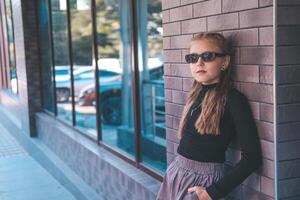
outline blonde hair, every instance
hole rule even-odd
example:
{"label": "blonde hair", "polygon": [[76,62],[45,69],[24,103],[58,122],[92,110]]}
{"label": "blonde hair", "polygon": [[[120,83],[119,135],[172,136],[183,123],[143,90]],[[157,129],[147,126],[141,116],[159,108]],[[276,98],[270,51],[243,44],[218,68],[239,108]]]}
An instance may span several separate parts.
{"label": "blonde hair", "polygon": [[[223,114],[227,96],[229,89],[233,86],[232,82],[230,78],[230,74],[231,66],[225,70],[221,72],[220,82],[216,86],[215,88],[207,91],[202,101],[201,107],[202,111],[195,123],[195,127],[199,134],[204,135],[202,134],[220,135],[220,121]],[[188,95],[187,102],[183,110],[183,113],[179,124],[179,128],[177,134],[178,138],[181,139],[184,133],[183,128],[187,121],[189,111],[195,103],[196,100],[199,93],[202,89],[202,84],[194,80],[191,90]],[[222,52],[227,55],[231,55],[230,49],[229,40],[225,38],[222,34],[213,32],[209,32],[196,35],[192,40],[192,42],[194,41],[206,39],[218,46]]]}

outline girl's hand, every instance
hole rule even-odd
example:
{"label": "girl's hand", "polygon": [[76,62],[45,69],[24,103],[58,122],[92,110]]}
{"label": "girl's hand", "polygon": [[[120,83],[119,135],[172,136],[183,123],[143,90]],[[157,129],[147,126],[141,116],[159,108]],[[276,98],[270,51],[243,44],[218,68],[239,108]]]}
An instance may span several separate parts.
{"label": "girl's hand", "polygon": [[195,192],[196,192],[197,195],[199,200],[212,200],[208,193],[207,193],[205,188],[204,187],[196,186],[194,187],[192,187],[188,189],[188,193]]}

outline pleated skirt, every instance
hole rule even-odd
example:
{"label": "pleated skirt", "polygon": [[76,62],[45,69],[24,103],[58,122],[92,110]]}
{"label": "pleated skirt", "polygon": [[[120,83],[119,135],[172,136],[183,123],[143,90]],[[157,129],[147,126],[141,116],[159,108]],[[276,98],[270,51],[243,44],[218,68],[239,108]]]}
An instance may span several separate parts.
{"label": "pleated skirt", "polygon": [[223,163],[203,162],[196,161],[188,159],[180,155],[178,155],[175,159],[169,166],[165,174],[158,194],[156,200],[199,200],[195,192],[189,193],[187,192],[188,188],[196,186],[208,187],[214,182],[216,182],[223,177],[224,173],[224,167],[225,167]]}

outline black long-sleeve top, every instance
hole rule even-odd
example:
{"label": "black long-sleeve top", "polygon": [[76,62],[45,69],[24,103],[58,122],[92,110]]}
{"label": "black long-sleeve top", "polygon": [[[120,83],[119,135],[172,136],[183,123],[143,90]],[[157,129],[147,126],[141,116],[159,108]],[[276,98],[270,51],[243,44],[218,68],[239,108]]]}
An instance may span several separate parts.
{"label": "black long-sleeve top", "polygon": [[[207,134],[201,135],[196,130],[194,125],[201,112],[201,106],[197,108],[197,107],[201,102],[206,92],[215,88],[217,84],[213,84],[209,85],[203,85],[203,89],[199,93],[196,103],[191,109],[189,113],[189,117],[183,129],[184,134],[180,141],[177,151],[179,154],[187,158],[203,162],[214,162],[223,163],[225,160],[225,152],[233,137],[237,137],[242,153],[242,158],[241,159],[230,172],[226,173],[220,180],[211,184],[206,190],[210,197],[214,200],[224,197],[247,178],[250,174],[260,167],[261,163],[262,163],[261,150],[257,129],[254,120],[247,98],[235,88],[230,89],[226,100],[225,109],[220,122],[220,135],[211,135]],[[191,116],[191,110],[194,109],[194,110]]]}

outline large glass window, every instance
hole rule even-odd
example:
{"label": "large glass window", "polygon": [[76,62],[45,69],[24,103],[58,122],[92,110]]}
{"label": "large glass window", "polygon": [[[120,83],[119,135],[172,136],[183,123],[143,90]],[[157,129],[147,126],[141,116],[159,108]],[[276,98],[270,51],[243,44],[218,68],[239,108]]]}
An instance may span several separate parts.
{"label": "large glass window", "polygon": [[49,32],[50,34],[49,25],[49,13],[48,0],[39,0],[38,3],[39,35],[40,50],[41,64],[41,73],[43,82],[42,83],[43,102],[43,106],[46,110],[51,112],[53,113],[55,112],[54,97],[54,91],[53,78],[52,80],[53,74],[51,58],[51,42]]}
{"label": "large glass window", "polygon": [[91,4],[91,0],[69,0],[70,4],[71,36],[72,34],[72,51],[73,65],[74,89],[75,111],[76,127],[84,128],[87,133],[91,136],[95,138],[97,137],[96,128],[96,108],[94,103],[89,104],[86,102],[82,101],[84,94],[87,90],[90,91],[92,90],[95,91],[95,66],[92,66],[93,55],[92,46],[92,23]]}
{"label": "large glass window", "polygon": [[101,118],[101,125],[102,141],[107,144],[120,150],[130,156],[135,156],[135,138],[134,134],[135,132],[133,118],[133,104],[131,78],[132,80],[131,63],[130,31],[129,6],[129,2],[126,0],[121,1],[117,0],[106,1],[104,0],[96,0],[97,41],[98,51],[98,64],[100,79],[99,85]]}
{"label": "large glass window", "polygon": [[68,25],[68,20],[66,6],[66,0],[51,0],[51,8],[52,24],[53,54],[54,60],[53,60],[55,75],[55,87],[57,107],[57,115],[62,119],[72,122],[72,93],[71,76],[69,48]]}
{"label": "large glass window", "polygon": [[[138,3],[136,11],[131,10],[132,0],[51,0],[49,11],[52,21],[50,35],[41,31],[43,35],[40,39],[47,43],[41,48],[42,56],[52,58],[54,72],[52,76],[55,84],[47,86],[55,88],[56,102],[57,117],[72,122],[71,124],[93,138],[97,139],[108,148],[121,154],[136,162],[139,166],[154,169],[155,172],[163,172],[166,167],[165,113],[162,44],[162,19],[161,0],[147,0],[135,1]],[[133,33],[132,19],[133,12],[137,12],[138,34]],[[52,38],[53,55],[49,56],[47,38]],[[42,68],[46,67],[43,73],[53,73],[42,59]],[[132,58],[137,58],[139,67],[136,74]],[[43,78],[44,86],[51,81],[49,76]],[[50,100],[44,107],[49,110],[52,104]],[[51,97],[51,90],[48,90],[49,94],[44,94],[44,98]],[[134,99],[140,99],[139,106],[134,104]],[[140,80],[133,88],[134,80]],[[47,23],[42,18],[45,28]],[[133,47],[138,45],[138,51]],[[133,34],[138,37],[133,39]],[[95,7],[91,6],[95,3]]]}
{"label": "large glass window", "polygon": [[10,86],[11,90],[13,93],[17,93],[18,88],[17,87],[17,77],[16,68],[15,53],[15,49],[14,36],[12,9],[10,0],[5,0],[5,10],[6,14],[7,30],[8,44],[9,62],[9,70]]}
{"label": "large glass window", "polygon": [[140,77],[140,81],[141,107],[140,109],[142,114],[141,117],[142,128],[140,140],[142,152],[142,162],[145,164],[155,168],[160,171],[164,171],[166,167],[166,151],[165,128],[165,110],[164,91],[163,68],[163,58],[162,35],[162,17],[161,0],[140,0],[138,6],[138,14],[140,39],[139,50],[139,57],[141,57],[139,65]]}

